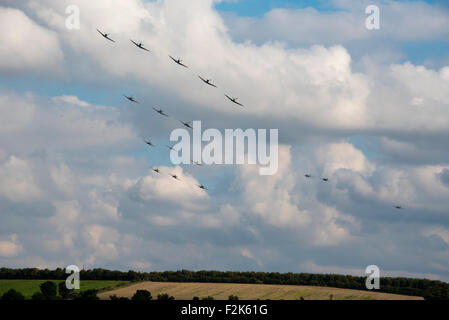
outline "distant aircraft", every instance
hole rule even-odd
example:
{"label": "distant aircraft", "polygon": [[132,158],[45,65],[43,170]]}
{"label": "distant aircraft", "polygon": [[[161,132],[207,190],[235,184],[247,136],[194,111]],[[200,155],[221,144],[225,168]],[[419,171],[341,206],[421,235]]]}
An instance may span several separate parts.
{"label": "distant aircraft", "polygon": [[169,56],[173,61],[179,65],[184,67],[187,68],[189,67],[183,64],[181,59],[176,59],[169,55]]}
{"label": "distant aircraft", "polygon": [[313,176],[309,174],[307,174],[303,175],[307,178],[311,178]]}
{"label": "distant aircraft", "polygon": [[152,170],[157,173],[160,174],[160,169],[156,168],[153,168]]}
{"label": "distant aircraft", "polygon": [[182,120],[178,120],[178,121],[188,128],[193,129],[192,127],[189,123],[181,121]]}
{"label": "distant aircraft", "polygon": [[207,187],[206,189],[204,185],[198,185],[199,188],[203,190],[207,190]]}
{"label": "distant aircraft", "polygon": [[150,52],[150,50],[146,49],[141,42],[139,43],[136,42],[132,40],[130,40],[131,42],[139,48],[146,51]]}
{"label": "distant aircraft", "polygon": [[167,145],[167,148],[173,151],[178,152],[178,151],[171,146]]}
{"label": "distant aircraft", "polygon": [[226,94],[224,95],[232,102],[242,107],[244,107],[244,105],[238,102],[237,101],[238,98],[233,98]]}
{"label": "distant aircraft", "polygon": [[200,76],[198,76],[203,82],[210,86],[217,88],[217,86],[211,82],[211,79],[205,79]]}
{"label": "distant aircraft", "polygon": [[328,182],[330,180],[327,178],[323,178],[322,179],[324,182]]}
{"label": "distant aircraft", "polygon": [[171,173],[172,178],[176,180],[180,181],[180,180],[177,175],[172,175]]}
{"label": "distant aircraft", "polygon": [[192,164],[199,166],[204,166],[200,163],[192,160]]}
{"label": "distant aircraft", "polygon": [[140,103],[131,96],[122,95],[125,97],[125,98],[132,102],[139,104]]}
{"label": "distant aircraft", "polygon": [[155,147],[155,146],[152,142],[148,140],[144,140],[145,143],[150,146]]}
{"label": "distant aircraft", "polygon": [[159,109],[159,110],[153,107],[152,106],[153,110],[162,115],[168,117],[168,115],[164,113],[162,109]]}
{"label": "distant aircraft", "polygon": [[101,32],[99,29],[96,30],[106,39],[110,41],[115,43],[116,42],[112,39],[108,37],[110,36],[106,33]]}
{"label": "distant aircraft", "polygon": [[403,209],[405,209],[401,206],[394,206],[395,208],[400,210]]}

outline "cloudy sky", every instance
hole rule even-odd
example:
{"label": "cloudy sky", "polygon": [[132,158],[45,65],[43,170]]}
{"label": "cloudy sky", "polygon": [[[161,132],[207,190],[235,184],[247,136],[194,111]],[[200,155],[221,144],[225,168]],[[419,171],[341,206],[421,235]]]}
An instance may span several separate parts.
{"label": "cloudy sky", "polygon": [[[449,281],[449,6],[446,1],[266,0],[159,0],[0,0],[0,265],[10,267],[64,267],[71,264],[126,270],[170,270],[183,269],[252,270],[288,272],[326,272],[362,275],[366,266],[376,264],[384,275],[422,277]],[[201,120],[204,128],[279,129],[279,171],[273,176],[259,176],[257,165],[172,166],[167,148],[170,132],[181,125],[176,120],[159,116],[151,107],[158,106],[169,114],[186,121]],[[367,30],[365,7],[375,3],[380,9],[380,30]],[[66,8],[73,3],[80,8],[80,29],[68,29]],[[223,92],[239,97],[246,107],[239,110],[223,97]],[[191,68],[181,69],[168,58],[168,54],[181,58]],[[211,77],[220,89],[208,88],[196,76]],[[142,41],[152,54],[135,48],[128,39]],[[96,27],[110,34],[116,43],[108,42],[97,33]],[[132,105],[121,94],[134,95],[141,103]],[[150,137],[157,146],[149,149],[141,140]],[[153,174],[151,167],[159,166],[163,175]],[[174,181],[167,173],[176,173],[183,181]],[[209,190],[205,193],[194,185],[205,184]],[[319,180],[328,176],[329,184]]]}

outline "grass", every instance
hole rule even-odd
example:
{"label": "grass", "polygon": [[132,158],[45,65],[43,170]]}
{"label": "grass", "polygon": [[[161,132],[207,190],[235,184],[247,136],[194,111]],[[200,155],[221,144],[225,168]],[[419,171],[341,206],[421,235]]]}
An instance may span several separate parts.
{"label": "grass", "polygon": [[[22,293],[26,298],[30,298],[36,292],[40,291],[39,285],[49,280],[0,280],[0,296],[1,296],[10,289],[14,289]],[[96,289],[100,292],[111,290],[131,284],[131,282],[127,281],[107,281],[85,280],[80,280],[80,290],[82,291],[92,289]],[[51,280],[57,284],[64,280]]]}
{"label": "grass", "polygon": [[296,300],[302,297],[306,300],[329,300],[331,293],[334,300],[420,300],[423,298],[410,296],[390,294],[378,292],[367,291],[326,287],[287,285],[244,284],[216,283],[180,283],[158,282],[143,282],[126,287],[104,292],[99,294],[100,299],[109,299],[110,296],[115,294],[119,297],[131,297],[138,290],[144,289],[150,291],[153,297],[157,297],[158,294],[167,293],[173,296],[178,300],[191,300],[194,296],[203,297],[211,296],[218,300],[227,300],[230,295],[236,295],[242,300],[255,300],[259,299],[264,300]]}

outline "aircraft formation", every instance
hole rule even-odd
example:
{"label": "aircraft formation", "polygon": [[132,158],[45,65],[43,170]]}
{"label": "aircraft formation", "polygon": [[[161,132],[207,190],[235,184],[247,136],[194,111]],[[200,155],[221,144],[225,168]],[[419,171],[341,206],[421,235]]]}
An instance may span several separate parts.
{"label": "aircraft formation", "polygon": [[[175,58],[171,55],[167,56],[176,64],[184,68],[189,69],[189,67],[179,58]],[[243,108],[245,106],[239,102],[237,97],[233,97],[225,93],[224,96],[232,103]],[[198,78],[205,84],[214,88],[218,88],[218,86],[212,82],[212,79],[208,79],[198,75]],[[138,48],[147,52],[151,53],[151,51],[144,46],[142,42],[138,42],[131,39],[129,40]],[[97,29],[98,33],[100,33],[102,37],[110,41],[111,42],[116,43],[116,41],[111,38],[108,33],[105,33]],[[171,117],[165,113],[162,109],[158,109],[154,107],[152,107],[153,110],[162,116],[167,117]],[[129,101],[133,103],[139,104],[140,102],[136,100],[133,96],[128,96],[124,94],[123,96]],[[192,129],[192,127],[189,122],[185,122],[181,120],[178,120],[181,124],[187,128]],[[143,141],[150,147],[156,147],[152,142],[148,140]],[[174,180],[181,181],[179,177],[175,174],[169,174]],[[157,174],[161,174],[161,170],[158,168],[152,168],[152,171]],[[401,205],[394,205],[393,208],[400,210],[404,209]],[[200,184],[201,185],[195,185],[199,188],[206,191],[207,189],[204,185]],[[326,183],[330,182],[328,178],[323,177],[319,179]],[[305,178],[310,179],[313,177],[310,173],[304,174]],[[177,151],[172,146],[166,145],[167,148],[172,151]],[[203,166],[200,163],[192,161],[192,164],[199,166]]]}

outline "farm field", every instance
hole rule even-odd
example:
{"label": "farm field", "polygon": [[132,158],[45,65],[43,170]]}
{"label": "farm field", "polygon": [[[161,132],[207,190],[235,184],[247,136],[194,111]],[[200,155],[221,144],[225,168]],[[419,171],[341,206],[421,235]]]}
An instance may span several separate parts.
{"label": "farm field", "polygon": [[[0,280],[0,296],[9,290],[14,289],[22,293],[27,299],[31,297],[34,293],[40,291],[39,287],[41,283],[48,281],[48,280]],[[128,285],[131,282],[127,281],[107,281],[85,280],[80,282],[80,290],[98,289],[99,291],[111,289],[115,287],[124,286]],[[57,284],[64,280],[49,280],[55,282]]]}
{"label": "farm field", "polygon": [[227,300],[230,295],[237,295],[240,300],[254,300],[259,299],[264,300],[268,299],[273,300],[296,300],[302,297],[306,300],[328,300],[332,294],[334,300],[422,300],[422,297],[399,295],[376,292],[372,292],[348,289],[343,289],[327,287],[288,285],[248,284],[212,283],[181,283],[159,282],[142,282],[140,283],[110,291],[106,291],[98,295],[102,299],[108,299],[112,295],[129,298],[138,290],[144,289],[150,291],[154,299],[161,293],[167,293],[173,296],[178,300],[191,300],[195,296],[200,298],[211,296],[217,300]]}

